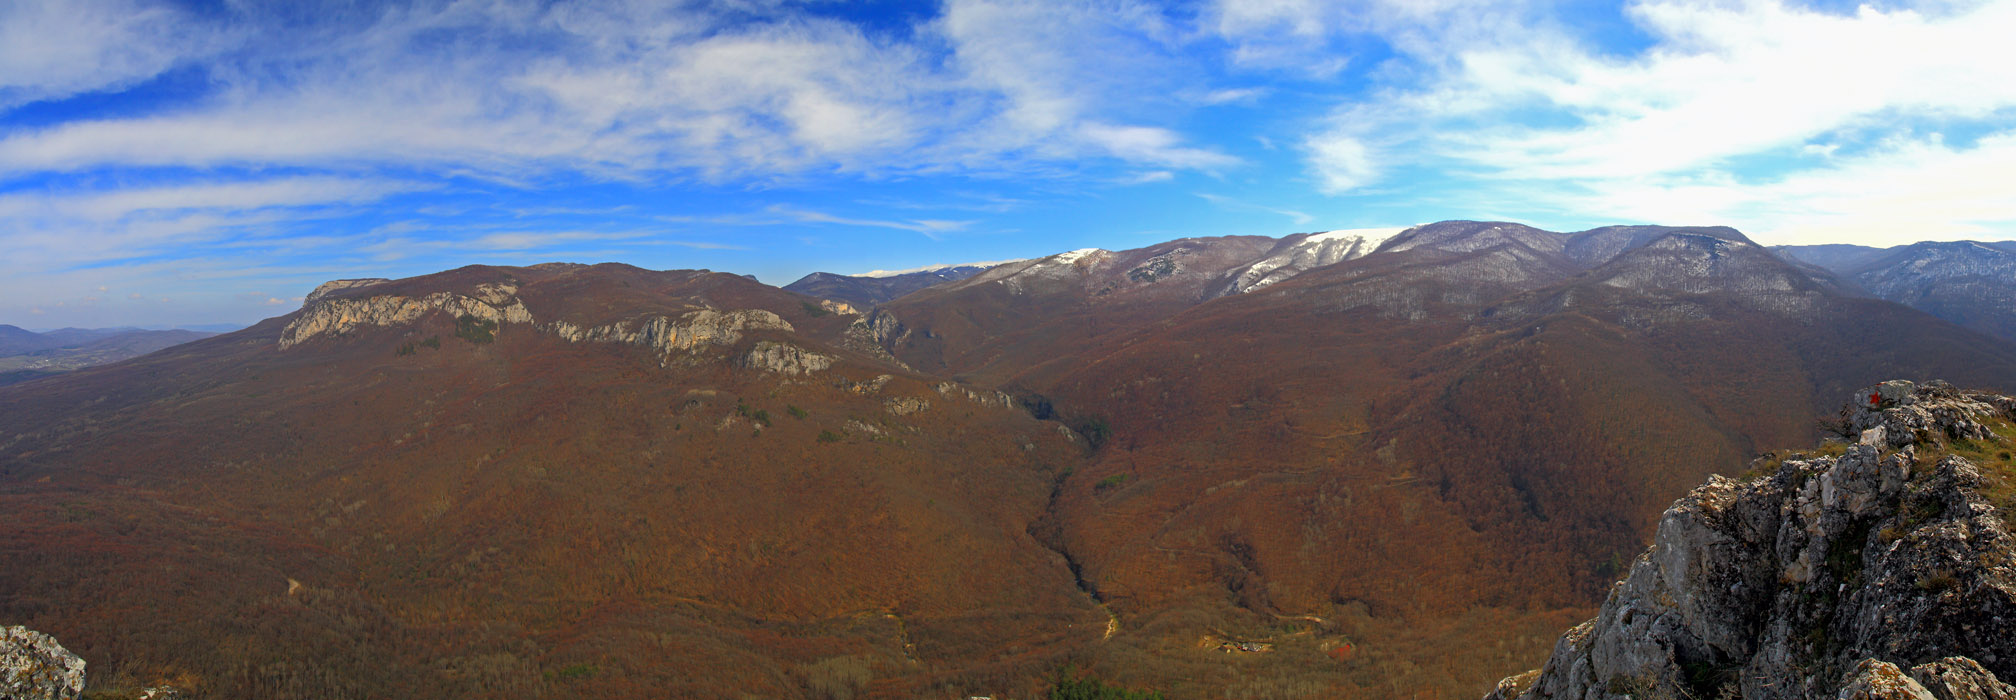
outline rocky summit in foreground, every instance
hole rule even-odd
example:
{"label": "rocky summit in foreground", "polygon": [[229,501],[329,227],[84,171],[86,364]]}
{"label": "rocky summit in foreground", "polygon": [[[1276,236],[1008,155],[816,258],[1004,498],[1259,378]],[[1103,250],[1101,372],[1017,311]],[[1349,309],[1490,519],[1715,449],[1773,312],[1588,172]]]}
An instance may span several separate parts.
{"label": "rocky summit in foreground", "polygon": [[1943,383],[1888,382],[1858,394],[1839,427],[1854,442],[1829,444],[1817,453],[1759,460],[1770,472],[1744,483],[1715,476],[1664,512],[1652,547],[1639,557],[1593,619],[1566,632],[1542,669],[1504,680],[1488,699],[1743,698],[1919,698],[1949,700],[2016,698],[2004,679],[2016,677],[2016,546],[2007,519],[2016,500],[2012,447],[2016,447],[2016,398],[1959,391]]}
{"label": "rocky summit in foreground", "polygon": [[85,678],[85,662],[64,648],[48,635],[20,626],[0,627],[0,698],[7,700],[69,700],[77,697],[82,690]]}

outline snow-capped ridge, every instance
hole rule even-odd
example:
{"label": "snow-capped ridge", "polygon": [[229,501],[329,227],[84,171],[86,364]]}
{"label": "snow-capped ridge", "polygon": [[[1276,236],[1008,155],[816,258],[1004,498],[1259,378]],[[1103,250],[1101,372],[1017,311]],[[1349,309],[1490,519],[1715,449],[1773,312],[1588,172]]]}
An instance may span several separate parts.
{"label": "snow-capped ridge", "polygon": [[933,264],[894,270],[883,270],[879,269],[848,275],[854,277],[884,278],[922,272],[933,272],[966,268],[989,268],[1000,265],[1024,261],[1027,258],[1016,258],[990,261],[981,261],[947,264]]}

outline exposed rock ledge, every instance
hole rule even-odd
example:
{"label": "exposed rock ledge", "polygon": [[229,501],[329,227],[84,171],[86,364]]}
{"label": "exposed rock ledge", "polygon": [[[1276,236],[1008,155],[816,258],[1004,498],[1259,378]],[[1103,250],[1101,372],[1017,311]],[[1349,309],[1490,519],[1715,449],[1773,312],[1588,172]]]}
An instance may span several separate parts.
{"label": "exposed rock ledge", "polygon": [[72,700],[81,694],[85,679],[85,662],[64,648],[48,635],[18,626],[0,627],[0,697],[12,700]]}
{"label": "exposed rock ledge", "polygon": [[[662,364],[670,364],[676,356],[710,346],[726,346],[742,341],[744,331],[759,330],[795,331],[792,325],[774,313],[759,309],[720,310],[700,308],[677,317],[653,316],[587,328],[563,321],[538,326],[530,310],[516,297],[517,287],[509,284],[481,284],[469,294],[439,292],[422,297],[387,295],[319,300],[309,304],[302,314],[284,329],[278,346],[284,350],[320,336],[345,334],[363,326],[385,326],[411,323],[437,310],[457,316],[470,316],[500,324],[530,324],[570,342],[613,342],[643,346],[656,350]],[[817,372],[831,366],[832,358],[789,345],[763,343],[742,359],[742,365],[792,374]]]}
{"label": "exposed rock ledge", "polygon": [[657,350],[663,363],[670,363],[674,356],[708,346],[730,345],[742,340],[742,331],[755,330],[794,331],[793,326],[772,312],[758,309],[723,311],[701,309],[683,314],[677,321],[663,315],[584,329],[564,321],[551,324],[550,330],[569,342],[617,342],[643,346]]}
{"label": "exposed rock ledge", "polygon": [[1922,698],[1930,700],[2016,699],[2016,692],[1997,678],[2016,676],[2016,547],[2004,515],[1982,492],[1997,482],[1956,451],[1969,451],[1998,471],[2009,471],[2006,443],[1998,444],[1992,428],[2016,417],[2016,399],[1959,392],[1942,383],[1889,382],[1858,394],[1845,423],[1860,439],[1837,456],[1789,457],[1773,473],[1745,483],[1713,476],[1663,515],[1653,545],[1614,588],[1596,618],[1565,633],[1541,671],[1508,678],[1488,698],[1604,700],[1627,698]]}
{"label": "exposed rock ledge", "polygon": [[830,368],[834,360],[832,357],[812,352],[794,345],[770,341],[758,341],[752,349],[741,358],[740,364],[744,367],[791,375],[810,374]]}
{"label": "exposed rock ledge", "polygon": [[516,287],[508,284],[483,284],[476,287],[473,295],[439,292],[422,297],[386,295],[357,298],[325,299],[308,304],[304,312],[283,330],[278,346],[284,350],[321,335],[340,335],[364,326],[383,326],[410,323],[433,311],[444,311],[458,316],[466,315],[498,323],[532,323],[533,316],[515,296]]}
{"label": "exposed rock ledge", "polygon": [[383,278],[359,278],[357,279],[343,279],[328,281],[318,286],[305,297],[304,306],[315,302],[332,293],[390,282],[391,280]]}

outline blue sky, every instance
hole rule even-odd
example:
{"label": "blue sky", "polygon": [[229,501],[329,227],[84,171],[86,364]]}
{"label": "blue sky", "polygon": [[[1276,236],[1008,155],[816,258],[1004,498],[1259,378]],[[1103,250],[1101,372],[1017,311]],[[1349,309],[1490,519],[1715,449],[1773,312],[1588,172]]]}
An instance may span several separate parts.
{"label": "blue sky", "polygon": [[1136,2],[786,2],[254,2],[250,0],[9,0],[0,14],[0,323],[32,327],[245,323],[286,312],[326,278],[415,275],[472,263],[521,264],[560,260],[740,271],[780,286],[816,269],[841,273],[1029,257],[1082,247],[1129,248],[1178,237],[1391,227],[1452,218],[1509,219],[1563,231],[1610,223],[1733,224],[1762,242],[1890,245],[1923,239],[2016,238],[2016,0],[1872,4],[1670,0],[1623,3],[1459,0]]}

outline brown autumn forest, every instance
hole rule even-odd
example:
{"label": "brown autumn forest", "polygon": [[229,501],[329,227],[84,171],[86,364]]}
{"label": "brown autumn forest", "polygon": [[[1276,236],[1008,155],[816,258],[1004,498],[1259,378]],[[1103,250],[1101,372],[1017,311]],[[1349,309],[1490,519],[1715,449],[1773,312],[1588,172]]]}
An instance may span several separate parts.
{"label": "brown autumn forest", "polygon": [[[133,361],[0,389],[0,617],[53,634],[90,663],[91,687],[107,695],[166,681],[201,697],[1036,697],[1064,667],[1176,698],[1477,697],[1501,676],[1538,666],[1561,630],[1588,616],[1669,501],[1713,472],[1736,474],[1760,451],[1809,445],[1850,389],[1897,376],[2008,390],[2016,383],[2016,348],[1904,307],[1840,292],[1723,229],[1562,233],[1457,222],[1413,231],[1415,247],[1323,267],[1255,292],[1207,299],[1211,275],[1272,239],[1188,239],[1077,264],[1067,276],[1003,283],[997,272],[903,296],[864,318],[734,275],[603,266],[473,267],[338,293],[337,298],[418,297],[507,283],[536,321],[485,327],[445,312],[278,345],[294,314]],[[701,309],[765,309],[790,324],[665,359],[647,347],[564,340],[539,324],[590,326]],[[834,357],[831,368],[802,376],[763,371],[735,359],[768,341]]]}

